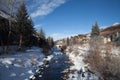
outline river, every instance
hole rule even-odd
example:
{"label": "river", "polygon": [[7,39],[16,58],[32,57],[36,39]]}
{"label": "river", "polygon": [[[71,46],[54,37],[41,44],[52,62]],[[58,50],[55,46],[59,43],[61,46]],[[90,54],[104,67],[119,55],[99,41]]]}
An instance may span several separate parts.
{"label": "river", "polygon": [[[35,77],[37,78],[34,80],[63,80],[63,76],[64,78],[65,73],[63,73],[64,70],[68,68],[69,68],[70,64],[66,63],[69,61],[68,57],[64,54],[53,54],[53,58],[49,61],[51,62],[48,62],[45,64],[41,66],[40,65],[39,72],[40,73],[36,73]],[[58,53],[60,53],[59,51]]]}

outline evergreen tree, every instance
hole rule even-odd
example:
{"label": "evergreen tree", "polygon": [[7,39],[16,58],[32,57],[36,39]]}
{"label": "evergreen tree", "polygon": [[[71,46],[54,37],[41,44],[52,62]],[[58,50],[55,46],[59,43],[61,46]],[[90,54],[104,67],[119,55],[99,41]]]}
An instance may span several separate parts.
{"label": "evergreen tree", "polygon": [[[17,29],[19,36],[19,48],[20,48],[24,45],[25,45],[26,42],[29,42],[30,38],[30,35],[31,37],[34,33],[33,23],[31,18],[29,16],[27,12],[27,11],[24,1],[20,6],[18,10],[16,15],[17,25]],[[23,45],[23,43],[24,43],[24,44]]]}
{"label": "evergreen tree", "polygon": [[67,36],[66,42],[67,46],[68,46],[70,42],[68,37]]}
{"label": "evergreen tree", "polygon": [[9,24],[8,20],[7,20],[4,18],[0,17],[0,41],[2,46],[6,46],[8,41],[9,28]]}
{"label": "evergreen tree", "polygon": [[37,34],[36,34],[38,38],[38,42],[40,47],[43,48],[41,47],[45,46],[46,42],[45,33],[42,28],[38,31],[37,30]]}
{"label": "evergreen tree", "polygon": [[40,48],[41,47],[43,49],[43,53],[46,55],[48,55],[49,51],[51,50],[51,46],[53,46],[53,41],[52,43],[53,39],[52,38],[46,39],[45,34],[45,33],[42,28],[36,33],[38,34],[36,34],[38,38],[38,43]]}
{"label": "evergreen tree", "polygon": [[24,41],[26,46],[30,46],[34,45],[32,40],[34,40],[33,37],[35,34],[35,30],[33,26],[34,26],[33,23],[32,19],[30,17],[27,22],[27,24],[25,28],[25,33],[24,37],[25,35],[24,40],[26,41]]}
{"label": "evergreen tree", "polygon": [[8,40],[9,28],[9,24],[8,20],[7,20],[4,18],[0,17],[0,41],[1,45],[3,48],[3,53],[7,53],[7,47],[6,47],[8,44]]}
{"label": "evergreen tree", "polygon": [[99,27],[96,21],[95,25],[92,26],[92,28],[91,37],[95,37],[99,36],[100,32]]}
{"label": "evergreen tree", "polygon": [[45,34],[45,33],[42,28],[37,32],[38,39],[39,38],[45,40],[46,39]]}
{"label": "evergreen tree", "polygon": [[51,47],[55,46],[54,45],[54,40],[51,36]]}
{"label": "evergreen tree", "polygon": [[50,47],[53,47],[54,46],[54,42],[52,37],[49,36],[47,39],[47,41]]}

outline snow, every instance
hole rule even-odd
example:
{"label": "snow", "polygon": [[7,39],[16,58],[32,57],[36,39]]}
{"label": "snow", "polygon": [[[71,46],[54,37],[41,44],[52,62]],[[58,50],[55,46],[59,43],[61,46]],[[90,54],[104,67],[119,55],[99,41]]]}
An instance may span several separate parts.
{"label": "snow", "polygon": [[19,64],[14,64],[15,67],[23,67]]}
{"label": "snow", "polygon": [[8,65],[12,64],[12,61],[16,60],[13,58],[3,58],[5,59],[0,59],[1,62],[6,65],[8,64]]}
{"label": "snow", "polygon": [[[53,49],[56,51],[52,53],[54,54],[47,56],[47,57],[43,55],[43,54],[41,51],[43,50],[37,47],[32,47],[32,48],[27,50],[24,52],[17,52],[17,53],[13,55],[14,54],[2,55],[0,57],[0,80],[28,80],[32,78],[34,80],[35,78],[34,74],[37,73],[42,73],[39,71],[39,67],[43,65],[47,61],[49,62],[54,56],[58,56],[62,54],[64,54],[60,52],[60,51],[55,48]],[[65,50],[67,51],[66,54],[69,58],[69,60],[75,65],[69,66],[71,67],[67,70],[66,68],[66,71],[74,71],[70,73],[69,72],[69,76],[68,80],[78,80],[78,78],[80,79],[81,74],[78,73],[78,71],[85,66],[86,66],[88,65],[83,62],[84,56],[84,54],[86,54],[88,50],[89,47],[88,44],[86,44],[82,46],[78,46],[76,45],[72,46],[72,50],[70,53],[69,50]],[[92,80],[94,78],[96,80],[98,79],[92,74],[91,73],[92,77],[90,77],[90,80]],[[85,75],[88,76],[88,77],[85,77],[84,80],[88,80],[86,79],[90,76],[88,74],[87,72]],[[49,65],[46,65],[46,67],[49,67]],[[42,77],[42,75],[39,75],[39,77]],[[65,72],[64,70],[63,73]],[[70,48],[69,46],[68,48]],[[56,62],[57,64],[57,61]]]}
{"label": "snow", "polygon": [[[88,54],[89,46],[90,48],[89,44],[86,44],[82,45],[76,45],[68,46],[66,51],[68,52],[66,53],[70,60],[73,64],[74,65],[70,66],[70,71],[71,69],[72,73],[69,73],[69,76],[68,80],[99,80],[99,78],[101,75],[97,72],[93,74],[89,72],[87,72],[89,71],[85,69],[85,66],[87,66],[89,70],[93,71],[95,70],[91,70],[91,66],[90,68],[89,64],[85,64],[83,60],[84,59],[84,55],[87,55]],[[119,56],[120,54],[120,47],[116,46],[118,47],[115,46],[112,46],[111,48],[111,52],[110,52],[112,56]],[[85,77],[81,77],[83,76],[79,73],[80,69],[82,69],[82,72],[86,72],[84,73],[85,75]],[[104,50],[104,47],[102,51],[101,49],[101,53],[103,53],[101,55],[105,56],[105,54],[103,54],[107,51]]]}
{"label": "snow", "polygon": [[[73,51],[71,53],[67,52],[67,54],[69,58],[71,61],[71,63],[72,61],[74,65],[70,67],[72,68],[69,69],[74,70],[75,69],[76,70],[80,70],[80,68],[84,65],[85,65],[83,61],[84,57],[83,56],[86,52],[87,54],[88,47],[86,45],[85,47],[79,46],[72,46],[73,48],[72,47]],[[77,51],[77,55],[76,53]]]}
{"label": "snow", "polygon": [[[34,75],[36,72],[38,67],[42,65],[43,63],[44,58],[45,60],[45,56],[41,53],[41,49],[37,47],[32,47],[32,48],[27,50],[24,52],[17,52],[17,53],[13,55],[14,54],[2,55],[0,57],[0,80],[29,80],[30,77],[35,78]],[[52,58],[52,54],[51,56],[46,59],[50,60]]]}
{"label": "snow", "polygon": [[111,53],[116,56],[119,56],[120,54],[120,47],[114,47],[116,46],[112,47]]}
{"label": "snow", "polygon": [[113,26],[118,25],[120,24],[120,23],[117,22],[113,24]]}
{"label": "snow", "polygon": [[49,61],[53,58],[53,55],[49,55],[49,56],[46,57],[48,58],[44,58],[44,60]]}
{"label": "snow", "polygon": [[16,76],[16,73],[12,73],[10,76],[12,77]]}
{"label": "snow", "polygon": [[[76,45],[70,46],[69,45],[68,49],[71,48],[72,50],[70,53],[69,50],[65,50],[68,52],[66,53],[70,60],[74,65],[70,66],[70,70],[74,72],[70,73],[69,72],[69,76],[68,80],[94,80],[92,79],[97,80],[98,80],[97,76],[96,76],[93,74],[88,75],[90,74],[87,72],[86,71],[84,68],[86,66],[90,67],[87,65],[89,64],[85,64],[83,60],[84,59],[84,55],[88,53],[89,45],[87,44],[85,44],[81,46]],[[82,71],[85,72],[85,77],[81,77],[82,75],[78,73],[80,70],[80,69],[84,70]]]}

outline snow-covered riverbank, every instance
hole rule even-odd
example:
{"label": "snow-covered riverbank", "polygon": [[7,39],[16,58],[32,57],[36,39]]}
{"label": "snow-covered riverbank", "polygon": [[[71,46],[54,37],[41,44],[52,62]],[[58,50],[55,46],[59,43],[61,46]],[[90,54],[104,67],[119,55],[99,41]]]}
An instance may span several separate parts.
{"label": "snow-covered riverbank", "polygon": [[89,46],[90,45],[86,44],[82,46],[75,45],[73,46],[69,46],[66,51],[66,53],[69,58],[69,59],[73,64],[74,65],[70,66],[70,71],[73,71],[69,73],[69,75],[68,80],[82,80],[80,79],[85,80],[94,80],[92,79],[97,80],[97,78],[94,74],[90,74],[90,77],[86,71],[84,78],[83,76],[82,78],[82,74],[79,73],[80,69],[82,69],[84,66],[91,67],[87,65],[89,64],[85,64],[83,60],[84,59],[84,55],[88,53]]}
{"label": "snow-covered riverbank", "polygon": [[31,49],[27,50],[24,52],[19,52],[15,54],[1,55],[0,58],[0,80],[29,80],[29,78],[33,77],[33,76],[36,72],[38,67],[42,65],[43,63],[44,65],[43,61],[46,60],[44,59],[49,60],[52,58],[51,56],[47,58],[46,58],[45,57],[42,53],[40,48],[36,47],[32,47]]}

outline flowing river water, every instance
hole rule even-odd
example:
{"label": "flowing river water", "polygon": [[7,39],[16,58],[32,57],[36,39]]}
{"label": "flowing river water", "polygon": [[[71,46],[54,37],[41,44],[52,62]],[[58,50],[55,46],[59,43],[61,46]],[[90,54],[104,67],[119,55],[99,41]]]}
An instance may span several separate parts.
{"label": "flowing river water", "polygon": [[63,80],[63,78],[65,74],[66,73],[63,73],[64,70],[68,68],[69,68],[70,64],[67,62],[69,61],[68,57],[64,54],[59,54],[55,55],[55,53],[53,57],[49,62],[45,62],[47,63],[45,64],[41,66],[40,65],[39,72],[40,73],[36,73],[35,77],[37,78],[34,80]]}

